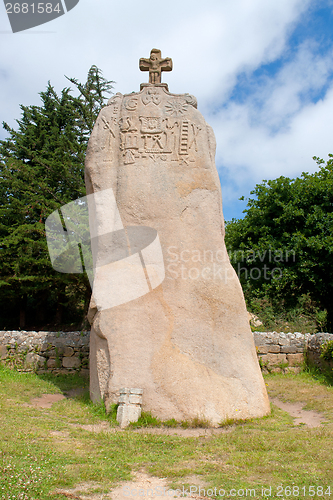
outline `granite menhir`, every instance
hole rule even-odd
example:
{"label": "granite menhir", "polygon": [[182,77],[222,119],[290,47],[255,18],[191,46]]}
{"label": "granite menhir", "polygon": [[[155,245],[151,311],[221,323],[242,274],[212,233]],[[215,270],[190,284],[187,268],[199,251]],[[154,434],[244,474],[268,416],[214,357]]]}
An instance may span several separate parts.
{"label": "granite menhir", "polygon": [[92,400],[104,399],[107,408],[118,402],[120,392],[137,388],[142,390],[142,408],[162,419],[188,420],[196,417],[208,419],[213,426],[228,418],[240,419],[263,416],[270,412],[269,402],[257,358],[241,286],[229,260],[224,241],[224,224],[220,183],[215,163],[215,137],[212,129],[198,110],[196,99],[191,94],[170,94],[167,84],[161,82],[161,72],[172,70],[172,59],[162,59],[160,51],[153,48],[150,59],[140,59],[140,68],[150,72],[150,83],[142,83],[140,91],[124,95],[117,93],[100,112],[89,141],[86,158],[85,177],[87,193],[96,195],[96,205],[90,211],[90,224],[95,271],[95,279],[89,313],[91,325],[90,364]]}

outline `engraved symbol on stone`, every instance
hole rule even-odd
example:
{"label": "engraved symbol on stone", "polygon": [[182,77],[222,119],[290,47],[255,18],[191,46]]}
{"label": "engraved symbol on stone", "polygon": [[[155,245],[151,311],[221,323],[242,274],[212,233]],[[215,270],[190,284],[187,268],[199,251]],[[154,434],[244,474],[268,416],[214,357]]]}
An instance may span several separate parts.
{"label": "engraved symbol on stone", "polygon": [[195,147],[195,151],[197,152],[198,150],[197,146],[197,142],[196,140],[199,133],[201,129],[202,128],[192,123],[191,125],[192,131],[192,139],[188,146],[188,149],[192,149],[191,148],[194,143]]}
{"label": "engraved symbol on stone", "polygon": [[128,149],[138,149],[137,141],[138,139],[138,135],[136,134],[128,134],[126,135],[125,148]]}
{"label": "engraved symbol on stone", "polygon": [[150,55],[150,59],[141,58],[139,62],[139,67],[141,71],[149,71],[149,83],[154,84],[161,83],[161,75],[162,71],[172,71],[172,58],[167,58],[163,59],[161,55],[161,51],[158,49],[152,49]]}
{"label": "engraved symbol on stone", "polygon": [[152,149],[155,150],[159,148],[162,150],[163,150],[163,146],[161,142],[161,140],[162,136],[158,134],[159,135],[156,135],[152,136]]}
{"label": "engraved symbol on stone", "polygon": [[105,117],[102,117],[102,120],[104,124],[104,129],[108,129],[111,135],[115,138],[115,135],[110,125],[110,122],[105,119]]}
{"label": "engraved symbol on stone", "polygon": [[165,149],[166,149],[170,150],[166,152],[174,153],[173,154],[171,160],[172,161],[178,160],[177,148],[178,134],[175,133],[177,127],[178,129],[181,124],[181,123],[177,121],[173,120],[169,118],[166,118],[165,120],[166,132],[165,130],[166,136],[166,144]]}
{"label": "engraved symbol on stone", "polygon": [[188,146],[189,128],[189,121],[187,120],[183,120],[181,126],[180,138],[179,151],[180,154],[187,154],[188,150]]}
{"label": "engraved symbol on stone", "polygon": [[133,125],[132,121],[132,117],[130,117],[126,116],[128,117],[123,117],[119,119],[119,124],[121,132],[130,132],[137,131],[137,128]]}
{"label": "engraved symbol on stone", "polygon": [[135,111],[137,107],[138,103],[138,97],[131,97],[127,99],[126,100],[124,105],[127,110],[131,111]]}
{"label": "engraved symbol on stone", "polygon": [[158,105],[161,103],[161,97],[157,89],[151,88],[152,89],[147,89],[146,93],[143,95],[141,99],[144,105],[151,103]]}
{"label": "engraved symbol on stone", "polygon": [[188,163],[188,159],[187,157],[183,157],[180,162],[179,165],[180,166],[186,165],[187,167]]}
{"label": "engraved symbol on stone", "polygon": [[126,149],[138,149],[138,135],[134,133],[121,133],[120,136],[120,150],[123,151]]}
{"label": "engraved symbol on stone", "polygon": [[171,117],[173,115],[177,116],[181,115],[185,113],[188,107],[188,105],[185,100],[181,99],[176,99],[168,101],[167,100],[166,109],[166,113],[170,113]]}
{"label": "engraved symbol on stone", "polygon": [[107,105],[109,106],[113,106],[113,114],[117,114],[119,110],[119,107],[122,96],[120,93],[117,93],[114,97],[110,98]]}
{"label": "engraved symbol on stone", "polygon": [[144,149],[146,153],[172,152],[170,151],[165,151],[165,147],[167,146],[167,134],[162,129],[162,118],[158,117],[140,117],[142,138],[144,139]]}
{"label": "engraved symbol on stone", "polygon": [[131,164],[135,163],[135,158],[133,152],[129,149],[127,149],[124,158],[124,164]]}
{"label": "engraved symbol on stone", "polygon": [[153,133],[161,133],[162,131],[162,119],[158,117],[140,117],[141,125],[141,132],[150,134]]}
{"label": "engraved symbol on stone", "polygon": [[187,103],[188,104],[196,108],[197,108],[197,100],[195,96],[189,94],[185,94],[185,100]]}
{"label": "engraved symbol on stone", "polygon": [[146,134],[141,137],[144,139],[144,148],[146,153],[158,153],[163,151],[164,153],[164,147],[162,143],[162,136],[163,135],[159,134],[154,135]]}

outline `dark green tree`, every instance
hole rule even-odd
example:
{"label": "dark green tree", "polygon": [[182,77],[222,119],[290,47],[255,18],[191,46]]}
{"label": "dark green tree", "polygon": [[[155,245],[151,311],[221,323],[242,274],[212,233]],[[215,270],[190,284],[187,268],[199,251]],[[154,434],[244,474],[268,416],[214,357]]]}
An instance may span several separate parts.
{"label": "dark green tree", "polygon": [[[0,141],[0,176],[1,180],[0,197],[0,313],[1,327],[25,327],[27,310],[31,324],[61,322],[64,305],[75,321],[81,314],[81,319],[90,294],[89,283],[86,275],[65,275],[53,270],[48,254],[45,233],[45,220],[52,212],[69,202],[85,195],[84,176],[84,160],[88,138],[98,114],[112,88],[112,82],[105,80],[97,66],[91,66],[86,83],[82,84],[75,79],[69,79],[79,93],[75,97],[70,88],[64,88],[59,96],[49,82],[46,90],[40,93],[42,106],[21,106],[22,114],[16,130],[3,123],[8,139]],[[65,319],[70,320],[68,313]]]}
{"label": "dark green tree", "polygon": [[305,173],[299,178],[293,179],[282,177],[257,184],[251,194],[255,196],[249,199],[244,218],[240,220],[233,220],[226,225],[226,242],[235,270],[239,274],[248,303],[256,297],[268,297],[271,302],[286,309],[295,307],[300,297],[309,296],[313,303],[327,311],[327,326],[332,330],[333,322],[333,304],[331,298],[333,294],[333,155],[329,155],[327,163],[314,156],[320,170],[313,174]]}

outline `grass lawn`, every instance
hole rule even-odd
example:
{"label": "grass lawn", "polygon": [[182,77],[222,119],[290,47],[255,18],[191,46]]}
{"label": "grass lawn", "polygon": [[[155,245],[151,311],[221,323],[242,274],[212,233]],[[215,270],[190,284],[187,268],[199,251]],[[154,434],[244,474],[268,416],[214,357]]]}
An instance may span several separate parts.
{"label": "grass lawn", "polygon": [[[137,470],[166,480],[171,488],[189,487],[195,481],[209,488],[225,491],[223,498],[264,498],[262,488],[272,487],[266,498],[333,498],[333,387],[305,372],[298,375],[271,374],[264,376],[269,394],[283,401],[306,403],[305,409],[320,411],[327,421],[316,428],[309,428],[304,425],[295,425],[292,416],[272,405],[272,415],[261,419],[253,419],[240,424],[227,427],[218,435],[193,437],[137,432],[133,429],[111,432],[92,432],[78,426],[97,424],[108,419],[112,427],[118,427],[113,416],[106,416],[103,407],[90,403],[87,393],[75,398],[59,401],[50,408],[39,408],[30,406],[31,399],[45,394],[58,393],[74,388],[87,388],[87,381],[79,376],[41,376],[13,371],[0,366],[0,500],[62,500],[82,497],[54,492],[58,488],[70,489],[80,483],[88,483],[95,495],[109,492],[111,488],[131,479]],[[102,498],[102,496],[89,496],[89,489],[86,498]]]}

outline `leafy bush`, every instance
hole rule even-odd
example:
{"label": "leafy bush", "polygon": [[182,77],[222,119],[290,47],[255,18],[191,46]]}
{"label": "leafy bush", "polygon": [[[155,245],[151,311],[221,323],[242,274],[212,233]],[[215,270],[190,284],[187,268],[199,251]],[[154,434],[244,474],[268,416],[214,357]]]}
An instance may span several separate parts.
{"label": "leafy bush", "polygon": [[329,341],[326,341],[321,347],[321,353],[320,357],[325,360],[328,361],[333,361],[333,340]]}
{"label": "leafy bush", "polygon": [[[282,176],[274,180],[264,181],[251,191],[244,218],[239,220],[234,219],[226,223],[226,244],[231,262],[240,279],[249,310],[257,314],[262,321],[261,313],[266,316],[266,322],[270,323],[276,314],[288,316],[287,321],[294,321],[301,315],[312,319],[316,330],[333,329],[333,304],[331,299],[333,291],[333,155],[329,154],[328,162],[315,157],[319,170],[313,174],[303,173],[300,178],[292,179]],[[267,307],[257,310],[253,307],[258,300],[267,302]]]}

